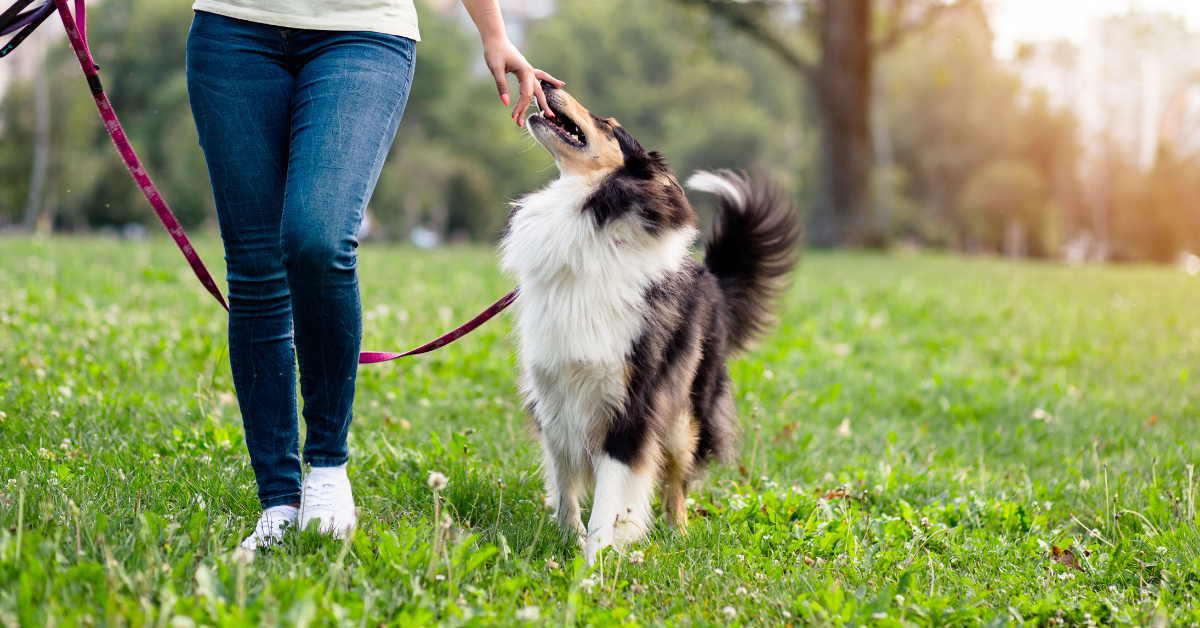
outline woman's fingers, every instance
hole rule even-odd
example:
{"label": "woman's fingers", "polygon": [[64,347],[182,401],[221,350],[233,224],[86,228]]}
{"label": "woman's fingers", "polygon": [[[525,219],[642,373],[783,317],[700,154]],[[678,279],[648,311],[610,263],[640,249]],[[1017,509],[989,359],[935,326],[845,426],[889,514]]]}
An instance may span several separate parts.
{"label": "woman's fingers", "polygon": [[[524,65],[513,72],[517,76],[520,86],[520,93],[516,105],[513,110],[512,117],[517,122],[518,126],[523,128],[524,124],[524,116],[533,98],[534,92],[537,88],[532,67],[525,63]],[[539,102],[544,102],[544,98]]]}
{"label": "woman's fingers", "polygon": [[534,68],[534,77],[540,80],[545,80],[560,87],[566,83],[558,79],[557,79],[545,71]]}
{"label": "woman's fingers", "polygon": [[503,65],[498,64],[494,67],[489,67],[495,81],[498,92],[503,103],[507,107],[510,103],[509,94],[509,90]]}
{"label": "woman's fingers", "polygon": [[535,88],[534,93],[540,108],[547,116],[553,117],[555,115],[548,105],[541,84],[543,80],[559,86],[566,84],[556,79],[544,71],[534,68],[533,73],[535,80]]}

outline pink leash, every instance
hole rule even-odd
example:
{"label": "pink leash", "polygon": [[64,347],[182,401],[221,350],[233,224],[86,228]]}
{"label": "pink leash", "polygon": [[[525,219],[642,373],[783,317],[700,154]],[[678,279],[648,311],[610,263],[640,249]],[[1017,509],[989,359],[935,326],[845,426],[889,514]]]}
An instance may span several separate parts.
{"label": "pink leash", "polygon": [[[54,0],[71,44],[79,61],[106,129],[132,176],[156,214],[183,254],[200,282],[228,312],[229,308],[219,288],[143,167],[128,140],[103,89],[98,76],[98,67],[94,62],[86,41],[86,13],[85,0],[75,0],[75,14],[78,18],[78,27],[67,0]],[[380,352],[361,352],[359,364],[373,364],[392,360],[402,357],[430,352],[451,343],[468,334],[506,308],[517,298],[518,290],[514,290],[463,325],[431,342],[402,353]]]}

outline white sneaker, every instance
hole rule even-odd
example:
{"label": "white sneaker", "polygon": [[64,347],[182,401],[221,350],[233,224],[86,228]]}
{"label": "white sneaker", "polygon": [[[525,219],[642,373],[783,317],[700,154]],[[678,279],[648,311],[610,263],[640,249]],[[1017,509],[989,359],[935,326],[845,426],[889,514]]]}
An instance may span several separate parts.
{"label": "white sneaker", "polygon": [[303,531],[313,519],[319,521],[319,531],[323,533],[331,533],[338,538],[344,538],[356,526],[357,520],[354,501],[346,469],[348,465],[344,463],[336,467],[313,467],[305,478],[301,505],[299,526]]}
{"label": "white sneaker", "polygon": [[242,541],[241,548],[253,552],[260,547],[268,547],[281,540],[286,528],[296,525],[299,511],[296,507],[288,505],[270,507],[263,511],[252,533]]}

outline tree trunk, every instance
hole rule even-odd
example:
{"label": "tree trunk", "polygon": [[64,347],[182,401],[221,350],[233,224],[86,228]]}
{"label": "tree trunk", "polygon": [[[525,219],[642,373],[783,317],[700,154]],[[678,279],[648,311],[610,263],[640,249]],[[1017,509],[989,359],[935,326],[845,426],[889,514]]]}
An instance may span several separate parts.
{"label": "tree trunk", "polygon": [[32,80],[34,107],[34,151],[31,177],[23,224],[25,231],[31,232],[35,230],[42,203],[42,196],[47,173],[50,144],[50,110],[48,82],[45,73],[45,48],[40,37],[35,33],[36,48],[29,51],[34,55],[32,59]]}
{"label": "tree trunk", "polygon": [[870,231],[869,192],[873,157],[870,118],[872,55],[870,36],[872,0],[823,0],[820,24],[822,56],[815,78],[821,130],[817,207],[810,230],[810,241],[817,246],[852,246],[862,243]]}

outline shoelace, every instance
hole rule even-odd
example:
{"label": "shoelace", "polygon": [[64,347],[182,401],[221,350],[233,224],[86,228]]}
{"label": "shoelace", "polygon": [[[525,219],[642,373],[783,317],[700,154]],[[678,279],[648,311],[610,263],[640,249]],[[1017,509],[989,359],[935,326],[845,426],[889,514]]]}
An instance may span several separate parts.
{"label": "shoelace", "polygon": [[325,481],[319,484],[315,484],[306,483],[304,496],[305,508],[327,508],[333,506],[333,497],[337,487],[336,483],[329,481]]}
{"label": "shoelace", "polygon": [[279,515],[264,513],[260,518],[256,527],[256,535],[263,538],[276,536],[280,533],[283,526],[289,523],[288,518]]}

